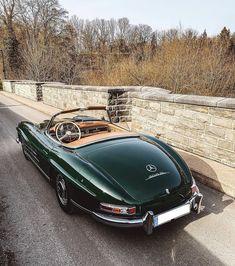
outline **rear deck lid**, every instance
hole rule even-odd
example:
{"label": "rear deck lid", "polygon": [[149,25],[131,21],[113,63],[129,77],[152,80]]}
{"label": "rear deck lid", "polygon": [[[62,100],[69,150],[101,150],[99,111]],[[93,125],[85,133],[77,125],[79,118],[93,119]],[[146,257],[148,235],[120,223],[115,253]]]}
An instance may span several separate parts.
{"label": "rear deck lid", "polygon": [[142,201],[151,200],[169,191],[178,187],[182,184],[181,176],[174,163],[163,151],[156,146],[139,138],[131,138],[129,139],[117,140],[101,143],[89,148],[86,152],[83,152],[83,156],[89,161],[98,169],[108,176],[110,176],[116,180],[131,196],[137,200]]}

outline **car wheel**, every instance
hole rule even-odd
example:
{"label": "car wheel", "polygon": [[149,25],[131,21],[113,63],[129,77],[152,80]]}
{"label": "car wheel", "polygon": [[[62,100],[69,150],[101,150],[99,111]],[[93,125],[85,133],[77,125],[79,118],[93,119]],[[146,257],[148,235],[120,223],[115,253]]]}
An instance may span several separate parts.
{"label": "car wheel", "polygon": [[22,142],[22,149],[24,156],[27,160],[30,160],[28,156],[26,151],[25,150],[25,146]]}
{"label": "car wheel", "polygon": [[72,213],[72,207],[73,207],[69,196],[69,192],[68,191],[66,182],[64,178],[60,175],[59,174],[56,178],[56,192],[57,198],[59,202],[61,208],[67,213]]}

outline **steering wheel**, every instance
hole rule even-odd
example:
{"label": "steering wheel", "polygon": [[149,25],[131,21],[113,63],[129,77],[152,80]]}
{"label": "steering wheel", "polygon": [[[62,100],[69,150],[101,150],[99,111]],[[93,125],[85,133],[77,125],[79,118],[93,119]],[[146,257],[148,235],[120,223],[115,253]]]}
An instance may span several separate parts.
{"label": "steering wheel", "polygon": [[64,142],[68,143],[81,138],[81,131],[79,127],[76,123],[72,122],[61,122],[56,128],[56,136],[58,140],[62,143]]}

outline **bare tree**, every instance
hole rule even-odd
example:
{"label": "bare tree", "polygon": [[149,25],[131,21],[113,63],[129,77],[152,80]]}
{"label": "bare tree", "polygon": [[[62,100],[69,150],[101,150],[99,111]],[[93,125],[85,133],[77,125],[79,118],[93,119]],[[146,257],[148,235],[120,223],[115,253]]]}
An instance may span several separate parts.
{"label": "bare tree", "polygon": [[67,16],[67,11],[61,8],[57,0],[18,0],[18,6],[17,4],[18,14],[18,19],[23,25],[23,27],[26,32],[27,38],[32,38],[36,40],[40,37],[43,41],[43,44],[46,45],[48,44],[49,36],[61,33],[61,28],[65,24]]}
{"label": "bare tree", "polygon": [[16,37],[16,35],[14,29],[14,19],[16,15],[16,1],[14,0],[1,0],[0,3],[0,15],[1,21],[2,21],[7,33],[4,39],[4,50],[6,55],[7,63],[8,68],[11,76],[18,76],[18,75],[20,64],[19,43]]}

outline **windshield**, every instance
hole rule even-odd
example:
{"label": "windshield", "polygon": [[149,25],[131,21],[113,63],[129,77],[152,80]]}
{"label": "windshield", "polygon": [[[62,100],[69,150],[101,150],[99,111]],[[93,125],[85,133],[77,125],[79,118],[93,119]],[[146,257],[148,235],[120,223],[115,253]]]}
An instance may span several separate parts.
{"label": "windshield", "polygon": [[104,121],[110,123],[112,123],[125,129],[128,130],[130,129],[129,125],[125,122],[121,121],[121,119],[117,118],[116,113],[115,111],[110,111],[106,110],[106,107],[90,107],[86,108],[81,108],[68,111],[63,111],[53,116],[49,124],[49,128],[55,125],[60,122],[68,121],[68,120],[76,123],[85,122],[100,121]]}
{"label": "windshield", "polygon": [[74,122],[80,122],[99,121],[105,121],[110,122],[108,114],[106,110],[78,110],[80,111],[75,111],[67,113],[63,113],[58,115],[54,118],[54,122],[56,123],[61,122],[66,120],[70,120]]}

